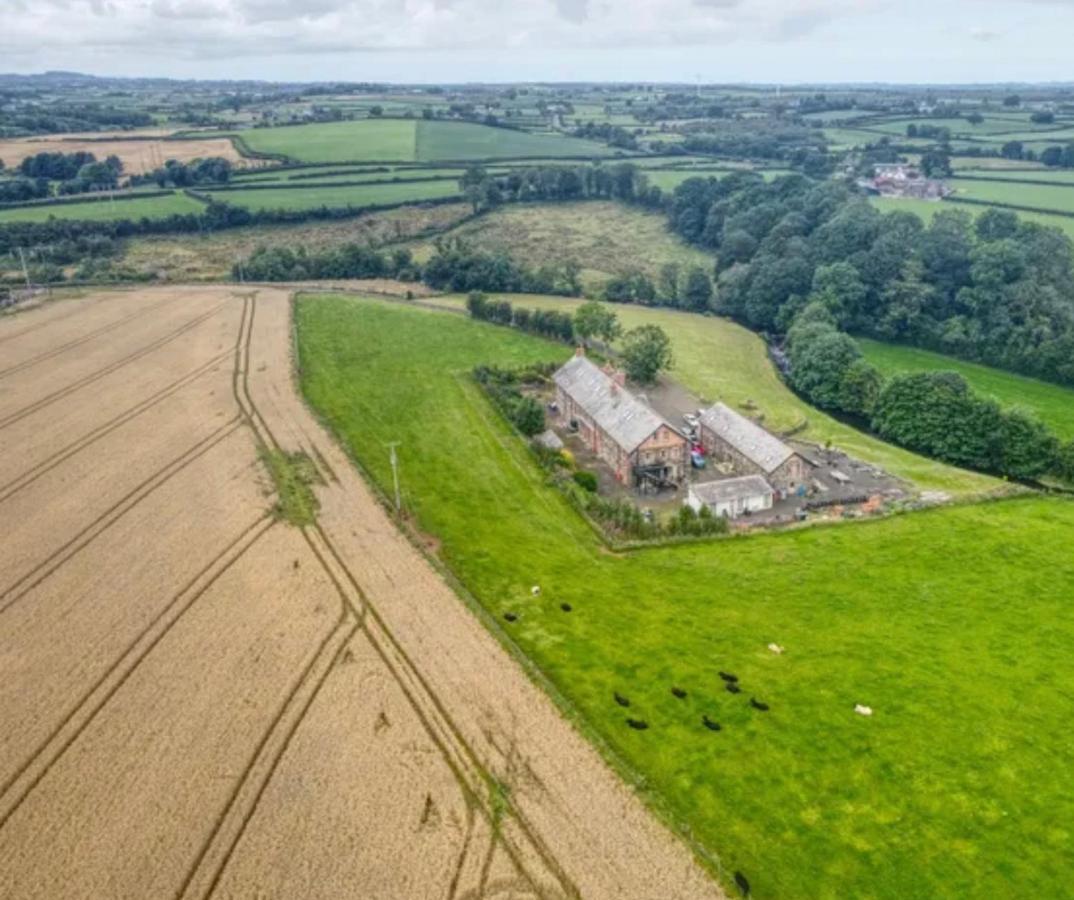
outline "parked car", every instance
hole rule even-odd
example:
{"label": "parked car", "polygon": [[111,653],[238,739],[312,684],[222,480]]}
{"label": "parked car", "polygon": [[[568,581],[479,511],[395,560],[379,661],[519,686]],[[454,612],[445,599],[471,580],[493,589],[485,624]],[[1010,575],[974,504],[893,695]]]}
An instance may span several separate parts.
{"label": "parked car", "polygon": [[685,413],[682,418],[690,428],[695,430],[699,428],[700,422],[699,418],[695,415],[691,413]]}
{"label": "parked car", "polygon": [[692,450],[690,454],[691,464],[695,469],[704,469],[706,466],[706,460],[703,454]]}

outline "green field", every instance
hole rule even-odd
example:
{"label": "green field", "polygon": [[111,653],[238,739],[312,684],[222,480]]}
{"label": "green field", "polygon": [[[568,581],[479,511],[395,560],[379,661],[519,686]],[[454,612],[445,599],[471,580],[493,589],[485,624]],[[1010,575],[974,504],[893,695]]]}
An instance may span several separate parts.
{"label": "green field", "polygon": [[[695,840],[715,868],[746,873],[758,898],[974,898],[1063,896],[1074,877],[1074,794],[1068,787],[1074,752],[1068,719],[1074,676],[1069,650],[1074,637],[1074,564],[1068,551],[1074,503],[1034,498],[905,515],[892,519],[628,553],[609,553],[554,489],[466,376],[476,363],[508,365],[566,358],[569,349],[457,316],[348,297],[300,298],[297,315],[301,381],[307,397],[383,489],[391,480],[385,443],[399,439],[403,496],[420,529],[441,539],[440,556],[497,621],[509,609],[520,615],[507,637],[532,659],[649,803]],[[629,696],[632,714],[649,722],[649,731],[631,731],[612,694]],[[735,671],[745,688],[739,697],[723,691],[717,670]],[[724,724],[719,734],[701,727],[703,713]],[[767,714],[749,708],[750,695],[771,705]],[[872,719],[854,715],[855,702],[872,706]],[[772,640],[787,648],[781,657],[765,649]],[[707,367],[723,369],[729,362],[711,355]],[[685,701],[671,697],[672,685],[688,691]]]}
{"label": "green field", "polygon": [[92,201],[73,203],[31,205],[0,210],[0,223],[13,222],[42,222],[52,217],[82,221],[113,221],[126,219],[159,218],[175,214],[197,213],[205,208],[203,203],[182,193],[173,193],[168,195],[143,198]]}
{"label": "green field", "polygon": [[228,203],[253,210],[268,209],[310,209],[322,207],[339,208],[348,206],[359,207],[423,201],[459,195],[458,183],[453,180],[390,183],[341,187],[332,185],[304,188],[290,186],[273,189],[232,190],[216,192],[213,196]]}
{"label": "green field", "polygon": [[951,182],[956,198],[963,197],[987,202],[1052,210],[1065,213],[1074,213],[1074,189],[1060,185],[1052,186],[1020,182],[1000,183],[995,181],[960,178]]}
{"label": "green field", "polygon": [[407,162],[431,162],[495,158],[589,156],[608,156],[613,151],[600,144],[559,135],[543,135],[462,122],[403,119],[365,119],[361,120],[251,130],[241,133],[242,139],[253,151],[283,155],[296,161],[315,163],[371,161]]}
{"label": "green field", "polygon": [[[766,425],[776,431],[784,431],[808,423],[798,438],[822,445],[828,443],[925,489],[945,491],[955,495],[975,495],[1000,485],[995,479],[923,458],[871,437],[832,418],[803,402],[782,383],[768,357],[763,343],[757,335],[731,321],[660,308],[649,308],[628,304],[612,304],[625,329],[644,324],[657,324],[669,334],[674,347],[675,361],[670,374],[707,402],[722,401],[738,409],[750,404],[763,415]],[[518,305],[571,310],[583,301],[531,295],[516,295],[509,298]],[[465,298],[448,296],[429,301],[460,310]]]}
{"label": "green field", "polygon": [[278,154],[303,162],[345,162],[362,160],[407,162],[415,160],[415,124],[412,120],[388,119],[384,120],[365,120],[258,129],[242,132],[241,136],[246,145],[256,152]]}
{"label": "green field", "polygon": [[[1061,185],[1074,185],[1074,170],[1041,168],[1032,170],[999,168],[995,170],[987,170],[986,178],[1016,181],[1048,182]],[[973,177],[974,171],[968,168],[957,170],[957,174]],[[981,176],[985,176],[985,172],[980,172]],[[953,183],[957,186],[959,182],[957,180]]]}
{"label": "green field", "polygon": [[858,342],[868,360],[885,374],[907,371],[911,372],[945,370],[959,372],[980,393],[992,397],[1005,406],[1022,406],[1033,412],[1059,436],[1066,440],[1074,440],[1074,390],[1034,379],[917,348],[895,345],[859,338]]}
{"label": "green field", "polygon": [[[952,201],[938,202],[926,200],[895,198],[886,198],[872,197],[869,201],[884,213],[897,210],[914,212],[927,223],[938,211],[956,209],[965,211],[976,218],[985,208],[975,204],[961,204]],[[1017,214],[1020,219],[1059,229],[1074,241],[1074,218],[1063,216],[1017,210]]]}
{"label": "green field", "polygon": [[263,172],[257,172],[250,175],[233,178],[231,183],[235,185],[273,183],[296,185],[311,183],[366,181],[418,180],[441,176],[460,177],[465,171],[460,168],[424,167],[418,166],[389,168],[385,171],[370,171],[370,167],[338,166],[317,167]]}

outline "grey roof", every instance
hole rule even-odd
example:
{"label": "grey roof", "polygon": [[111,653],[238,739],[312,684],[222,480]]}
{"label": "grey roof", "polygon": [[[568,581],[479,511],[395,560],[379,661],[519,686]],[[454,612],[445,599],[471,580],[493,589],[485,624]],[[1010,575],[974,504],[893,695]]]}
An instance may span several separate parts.
{"label": "grey roof", "polygon": [[766,472],[772,472],[793,455],[795,451],[769,432],[722,403],[717,403],[700,414],[701,423]]}
{"label": "grey roof", "polygon": [[691,489],[698,499],[707,505],[763,495],[770,495],[774,493],[773,489],[764,478],[758,475],[749,475],[740,477],[699,483],[691,485]]}
{"label": "grey roof", "polygon": [[617,385],[612,378],[584,356],[575,356],[555,373],[554,380],[593,420],[605,432],[626,452],[632,452],[662,425],[671,426],[651,408],[624,388]]}

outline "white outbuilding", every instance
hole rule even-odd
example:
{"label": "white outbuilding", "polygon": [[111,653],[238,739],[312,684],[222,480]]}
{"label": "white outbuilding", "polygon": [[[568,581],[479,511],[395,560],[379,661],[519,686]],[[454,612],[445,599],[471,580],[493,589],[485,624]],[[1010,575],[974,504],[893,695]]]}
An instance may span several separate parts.
{"label": "white outbuilding", "polygon": [[700,512],[703,507],[708,507],[713,515],[725,516],[734,519],[746,513],[760,512],[772,508],[774,500],[774,490],[764,478],[758,475],[748,475],[742,477],[691,484],[685,502],[696,512]]}

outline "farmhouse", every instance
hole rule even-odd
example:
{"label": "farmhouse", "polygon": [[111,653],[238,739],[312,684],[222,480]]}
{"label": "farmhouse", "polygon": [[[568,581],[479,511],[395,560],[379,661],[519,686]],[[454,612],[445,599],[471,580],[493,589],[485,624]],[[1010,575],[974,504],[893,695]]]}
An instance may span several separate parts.
{"label": "farmhouse", "polygon": [[760,475],[782,495],[789,495],[806,483],[810,465],[805,458],[765,429],[721,403],[717,403],[703,412],[700,417],[700,432],[701,442],[713,459],[731,463],[736,472],[746,475]]}
{"label": "farmhouse", "polygon": [[879,164],[874,167],[875,177],[858,181],[859,186],[869,193],[886,197],[926,199],[939,200],[953,192],[944,182],[924,177],[919,170],[911,166],[900,164]]}
{"label": "farmhouse", "polygon": [[686,438],[645,403],[626,389],[623,373],[603,370],[593,363],[580,351],[554,374],[557,402],[562,419],[577,431],[587,447],[610,467],[620,483],[627,484],[679,482],[684,478],[687,466],[688,446]]}
{"label": "farmhouse", "polygon": [[695,512],[699,512],[706,506],[715,515],[736,518],[744,514],[771,509],[774,501],[774,490],[760,475],[748,475],[739,477],[690,485],[686,502]]}

